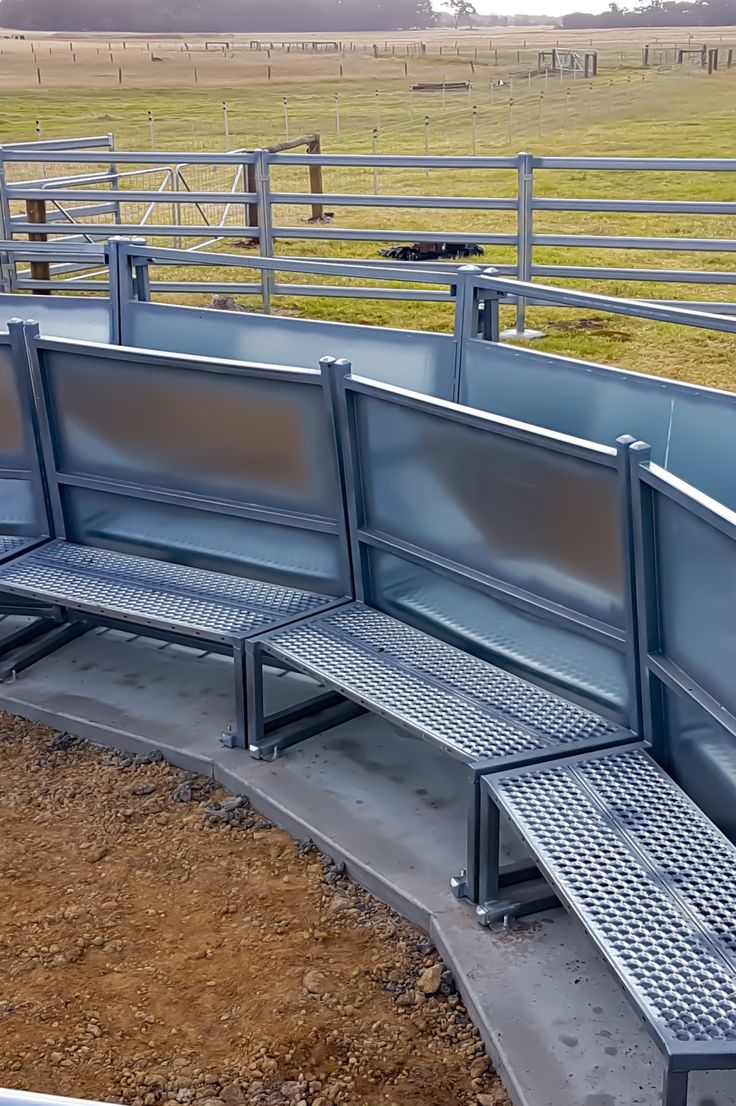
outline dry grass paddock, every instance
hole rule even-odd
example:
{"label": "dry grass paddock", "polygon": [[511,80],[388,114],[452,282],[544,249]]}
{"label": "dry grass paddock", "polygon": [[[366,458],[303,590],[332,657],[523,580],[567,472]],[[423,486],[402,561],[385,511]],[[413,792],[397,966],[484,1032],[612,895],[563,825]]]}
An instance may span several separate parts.
{"label": "dry grass paddock", "polygon": [[[373,81],[383,85],[398,81],[486,80],[488,76],[528,70],[537,66],[538,52],[559,45],[599,51],[601,65],[638,66],[645,42],[660,47],[703,43],[728,48],[736,43],[735,28],[620,29],[573,32],[549,28],[483,28],[471,32],[436,29],[382,35],[374,32],[340,37],[333,34],[255,36],[262,49],[251,49],[251,36],[173,36],[158,39],[139,35],[28,35],[23,39],[0,37],[0,89],[19,90],[79,88],[101,90],[212,88],[234,89],[247,85],[333,81]],[[339,53],[305,52],[299,47],[302,42],[336,39],[343,48]],[[426,55],[417,53],[420,43],[426,44]]]}

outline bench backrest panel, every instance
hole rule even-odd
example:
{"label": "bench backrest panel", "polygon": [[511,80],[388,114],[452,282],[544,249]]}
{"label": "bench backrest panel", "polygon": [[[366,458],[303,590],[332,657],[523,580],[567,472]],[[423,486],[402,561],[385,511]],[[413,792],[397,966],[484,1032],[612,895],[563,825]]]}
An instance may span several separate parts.
{"label": "bench backrest panel", "polygon": [[602,708],[627,724],[634,719],[631,571],[624,506],[623,453],[570,439],[350,377],[345,384],[345,434],[350,450],[349,468],[355,488],[354,551],[364,597],[374,605],[535,680]]}
{"label": "bench backrest panel", "polygon": [[39,324],[41,331],[44,335],[107,343],[111,341],[111,308],[108,299],[91,297],[22,295],[5,293],[0,295],[0,330],[6,330],[9,320],[16,318],[31,319]]}
{"label": "bench backrest panel", "polygon": [[35,369],[43,398],[52,495],[61,528],[69,540],[305,587],[328,594],[351,594],[335,431],[327,383],[319,369],[289,371],[269,366],[248,366],[202,359],[152,354],[123,348],[40,339],[34,343]]}
{"label": "bench backrest panel", "polygon": [[48,534],[49,526],[40,470],[37,441],[34,429],[33,409],[29,369],[22,329],[18,329],[13,335],[0,333],[0,533],[9,536],[42,537]]}
{"label": "bench backrest panel", "polygon": [[475,408],[609,445],[626,432],[650,444],[653,461],[730,507],[736,508],[736,480],[733,475],[736,458],[736,395],[729,393],[498,343],[473,338],[464,344],[459,401]]}
{"label": "bench backrest panel", "polygon": [[441,398],[452,398],[455,373],[455,342],[452,335],[254,314],[132,301],[122,307],[122,342],[131,346],[237,360],[284,365],[316,365],[324,356],[343,357],[352,362],[355,373]]}
{"label": "bench backrest panel", "polygon": [[640,606],[641,665],[643,670],[646,736],[653,742],[656,753],[683,787],[730,836],[736,838],[736,550],[736,516],[655,465],[635,465],[634,479]]}

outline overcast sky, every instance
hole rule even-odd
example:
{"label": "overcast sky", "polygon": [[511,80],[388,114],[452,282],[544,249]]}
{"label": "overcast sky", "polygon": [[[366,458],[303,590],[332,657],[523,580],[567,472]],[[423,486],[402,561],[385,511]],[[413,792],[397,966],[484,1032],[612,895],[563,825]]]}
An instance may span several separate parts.
{"label": "overcast sky", "polygon": [[480,13],[494,13],[502,15],[512,15],[520,12],[539,13],[555,16],[563,15],[571,11],[602,12],[608,8],[607,0],[520,0],[475,0],[475,6]]}

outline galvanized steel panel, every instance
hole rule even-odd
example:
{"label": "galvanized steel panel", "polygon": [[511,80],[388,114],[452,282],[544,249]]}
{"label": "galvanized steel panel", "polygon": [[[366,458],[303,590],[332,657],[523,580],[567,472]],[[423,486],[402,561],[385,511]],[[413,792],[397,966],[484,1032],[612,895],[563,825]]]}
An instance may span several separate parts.
{"label": "galvanized steel panel", "polygon": [[624,433],[649,443],[657,463],[663,464],[667,448],[669,420],[673,401],[666,381],[538,351],[471,339],[464,346],[460,402],[484,410],[611,446]]}
{"label": "galvanized steel panel", "polygon": [[438,416],[428,412],[356,393],[354,410],[361,454],[362,496],[367,526],[586,615],[621,628],[625,626],[620,501],[615,468]]}
{"label": "galvanized steel panel", "polygon": [[16,374],[11,359],[11,351],[9,345],[0,343],[0,468],[28,468],[27,442]]}
{"label": "galvanized steel panel", "polygon": [[627,677],[624,654],[552,620],[512,606],[479,590],[383,551],[371,550],[369,556],[372,603],[383,611],[468,652],[543,684],[563,695],[572,695],[588,705],[605,710],[624,723],[628,722]]}
{"label": "galvanized steel panel", "polygon": [[82,544],[161,560],[174,559],[185,565],[335,595],[345,594],[346,587],[338,540],[335,535],[191,508],[157,501],[72,487],[63,487],[61,491],[68,539]]}
{"label": "galvanized steel panel", "polygon": [[664,699],[670,772],[680,785],[722,831],[736,842],[736,738],[721,726],[693,700],[674,693],[664,688]]}
{"label": "galvanized steel panel", "polygon": [[656,538],[655,552],[661,651],[729,711],[736,716],[736,547],[733,539],[688,509],[664,495],[655,492],[653,502]]}
{"label": "galvanized steel panel", "polygon": [[0,468],[0,534],[7,536],[15,534],[41,534],[44,528],[40,526],[36,530],[33,525],[36,517],[33,489],[30,474],[27,479],[4,479]]}
{"label": "galvanized steel panel", "polygon": [[464,345],[459,401],[469,406],[611,446],[624,433],[649,443],[653,461],[731,508],[736,508],[736,480],[733,475],[736,454],[736,395],[536,351],[472,339]]}
{"label": "galvanized steel panel", "polygon": [[124,306],[122,327],[124,344],[146,348],[246,361],[258,361],[287,366],[316,367],[323,356],[350,359],[355,374],[441,398],[452,399],[455,364],[455,344],[452,335],[410,331],[244,313],[182,307],[144,302],[132,302]]}
{"label": "galvanized steel panel", "polygon": [[55,337],[63,337],[86,341],[107,342],[111,341],[111,308],[107,299],[90,297],[17,295],[13,294],[0,294],[0,329],[6,329],[10,319],[19,317],[39,323],[42,334]]}
{"label": "galvanized steel panel", "polygon": [[351,593],[352,584],[346,545],[334,423],[322,374],[315,370],[292,371],[266,366],[249,366],[41,339],[35,345],[38,383],[44,399],[46,416],[42,424],[51,471],[51,500],[60,533],[71,541],[341,596]]}
{"label": "galvanized steel panel", "polygon": [[77,357],[73,351],[44,350],[44,375],[54,411],[57,463],[67,473],[138,483],[241,503],[259,505],[334,518],[339,497],[331,427],[320,378],[315,372],[308,383],[215,372],[190,366],[162,365],[129,357],[110,359],[102,353]]}

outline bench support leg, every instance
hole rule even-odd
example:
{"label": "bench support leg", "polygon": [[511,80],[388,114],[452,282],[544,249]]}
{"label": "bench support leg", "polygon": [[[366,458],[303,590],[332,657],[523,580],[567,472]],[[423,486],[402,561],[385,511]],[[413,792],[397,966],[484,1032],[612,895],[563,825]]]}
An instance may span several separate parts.
{"label": "bench support leg", "polygon": [[58,623],[52,620],[42,620],[38,627],[38,632],[25,639],[25,644],[16,642],[17,647],[11,652],[3,649],[0,662],[0,683],[14,678],[24,670],[86,632],[90,627],[82,622]]}
{"label": "bench support leg", "polygon": [[252,756],[257,759],[273,760],[289,747],[310,737],[340,725],[364,713],[364,709],[336,692],[329,691],[267,716],[265,715],[263,680],[264,652],[262,644],[257,641],[250,641],[245,644],[245,667],[247,727],[247,746]]}
{"label": "bench support leg", "polygon": [[246,643],[244,639],[240,639],[233,647],[234,677],[234,689],[236,720],[234,726],[230,725],[220,739],[224,746],[232,748],[245,748],[247,744],[247,731],[246,704],[249,700],[247,693],[246,660]]}
{"label": "bench support leg", "polygon": [[689,1072],[677,1071],[666,1069],[664,1076],[662,1100],[662,1106],[687,1106],[688,1092],[688,1080]]}
{"label": "bench support leg", "polygon": [[29,642],[37,638],[55,627],[57,623],[54,618],[35,618],[35,621],[12,632],[0,639],[0,657],[5,656]]}
{"label": "bench support leg", "polygon": [[488,927],[501,920],[505,924],[512,918],[553,908],[559,905],[559,900],[533,864],[526,863],[501,866],[500,861],[500,818],[499,811],[487,788],[480,785],[477,857],[478,869],[478,904],[476,911],[479,923]]}
{"label": "bench support leg", "polygon": [[466,862],[466,867],[450,879],[450,888],[455,898],[467,900],[474,904],[478,904],[479,898],[479,847],[480,809],[481,797],[480,776],[474,772],[471,798],[467,821]]}

